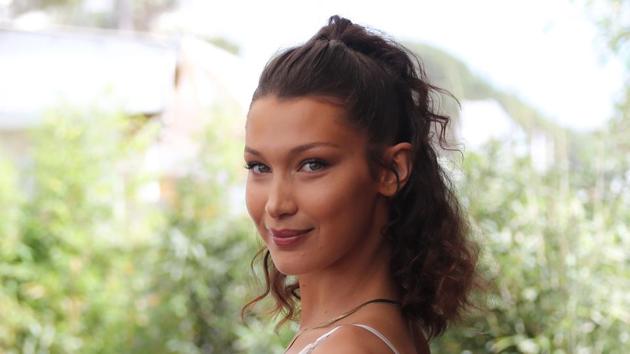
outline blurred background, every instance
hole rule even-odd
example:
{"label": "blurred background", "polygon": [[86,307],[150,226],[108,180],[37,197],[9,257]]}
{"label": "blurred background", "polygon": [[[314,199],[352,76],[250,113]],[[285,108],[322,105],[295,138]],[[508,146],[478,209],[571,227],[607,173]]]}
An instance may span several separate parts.
{"label": "blurred background", "polygon": [[389,34],[419,54],[432,81],[458,97],[461,107],[448,97],[439,97],[440,109],[454,117],[451,134],[462,153],[444,157],[482,249],[481,270],[491,285],[487,293],[475,295],[479,308],[431,344],[435,353],[625,353],[630,345],[630,2],[626,0],[438,1],[339,2],[158,0],[0,0],[0,353],[280,353],[296,328],[293,324],[274,332],[275,320],[250,313],[247,323],[240,322],[239,308],[259,290],[249,264],[260,244],[243,205],[244,170],[242,156],[245,115],[259,74],[267,60],[280,49],[306,41],[335,13]]}

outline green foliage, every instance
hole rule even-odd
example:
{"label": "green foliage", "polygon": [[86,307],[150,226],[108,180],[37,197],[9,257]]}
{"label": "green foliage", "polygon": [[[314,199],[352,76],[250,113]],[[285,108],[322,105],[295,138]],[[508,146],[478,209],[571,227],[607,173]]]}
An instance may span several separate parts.
{"label": "green foliage", "polygon": [[0,322],[0,351],[8,353],[64,353],[100,351],[108,347],[117,347],[123,339],[117,328],[126,326],[128,309],[133,308],[133,298],[126,292],[127,282],[125,274],[131,259],[109,255],[119,253],[134,242],[131,231],[142,231],[130,227],[130,216],[123,211],[141,175],[121,175],[118,164],[124,159],[132,164],[145,140],[141,135],[128,140],[127,129],[130,121],[117,116],[88,115],[84,112],[52,112],[43,125],[33,132],[32,164],[19,184],[16,178],[19,172],[4,165],[0,200],[12,206],[2,209],[0,219],[8,221],[3,228],[2,247],[0,254],[0,294],[3,318]]}
{"label": "green foliage", "polygon": [[558,168],[544,173],[535,172],[527,157],[515,158],[509,151],[494,143],[482,153],[466,155],[460,184],[462,197],[470,214],[472,224],[483,251],[481,270],[490,283],[488,292],[478,299],[481,307],[461,325],[452,329],[434,343],[435,352],[461,353],[465,352],[576,353],[622,353],[630,340],[630,272],[628,268],[630,243],[630,207],[622,202],[604,203],[588,194],[588,189],[575,187],[570,180],[570,175]]}
{"label": "green foliage", "polygon": [[624,55],[626,65],[630,65],[630,47],[628,47],[630,36],[630,24],[627,22],[630,15],[630,3],[623,0],[584,0],[580,2],[585,4],[589,15],[598,27],[606,44],[611,51]]}

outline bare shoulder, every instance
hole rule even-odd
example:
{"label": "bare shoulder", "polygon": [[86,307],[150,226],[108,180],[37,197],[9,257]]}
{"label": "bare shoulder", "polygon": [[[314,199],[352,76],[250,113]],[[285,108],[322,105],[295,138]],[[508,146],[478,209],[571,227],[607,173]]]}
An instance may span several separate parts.
{"label": "bare shoulder", "polygon": [[338,329],[334,334],[330,336],[317,347],[312,354],[333,354],[337,353],[352,354],[375,354],[390,353],[391,351],[385,343],[377,337],[362,328],[350,325],[345,325]]}

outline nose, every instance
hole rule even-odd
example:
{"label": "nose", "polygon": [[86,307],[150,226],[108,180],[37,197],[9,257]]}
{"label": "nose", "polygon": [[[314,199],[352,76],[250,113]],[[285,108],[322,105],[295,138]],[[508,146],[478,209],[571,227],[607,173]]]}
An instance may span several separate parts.
{"label": "nose", "polygon": [[291,182],[286,179],[280,178],[275,178],[270,187],[266,204],[265,209],[268,215],[274,219],[278,219],[295,214],[297,210],[297,206],[294,199]]}

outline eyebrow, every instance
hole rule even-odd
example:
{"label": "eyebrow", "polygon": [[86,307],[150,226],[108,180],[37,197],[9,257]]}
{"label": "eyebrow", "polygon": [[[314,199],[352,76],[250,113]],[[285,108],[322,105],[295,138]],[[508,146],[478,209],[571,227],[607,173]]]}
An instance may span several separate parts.
{"label": "eyebrow", "polygon": [[[321,146],[325,146],[337,148],[341,148],[337,144],[325,142],[314,142],[312,143],[306,144],[294,147],[289,151],[289,155],[294,155],[308,150],[317,147]],[[262,156],[262,153],[252,148],[245,146],[245,152],[253,154],[253,155]]]}

